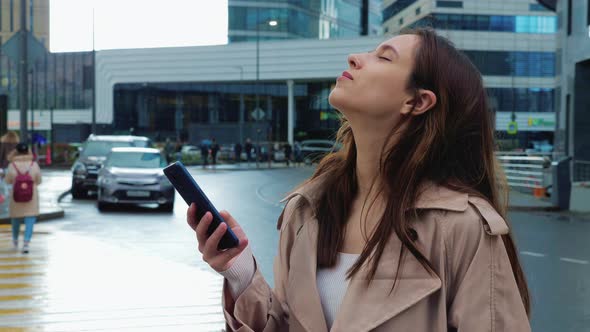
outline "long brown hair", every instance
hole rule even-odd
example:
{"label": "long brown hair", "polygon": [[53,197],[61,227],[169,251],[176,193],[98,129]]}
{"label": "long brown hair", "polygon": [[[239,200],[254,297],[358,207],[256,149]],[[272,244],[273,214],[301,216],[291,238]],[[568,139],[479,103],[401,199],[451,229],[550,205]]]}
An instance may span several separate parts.
{"label": "long brown hair", "polygon": [[[492,118],[488,108],[486,94],[480,73],[467,57],[456,49],[450,41],[438,35],[430,28],[421,28],[403,32],[417,35],[420,40],[415,57],[415,63],[407,84],[407,90],[417,96],[417,89],[428,89],[436,94],[437,102],[433,109],[419,116],[405,116],[391,132],[382,152],[379,170],[382,181],[377,189],[387,197],[384,213],[368,240],[358,260],[348,272],[349,279],[358,272],[365,262],[370,263],[369,283],[373,278],[388,239],[394,231],[403,244],[398,258],[401,263],[407,250],[431,273],[435,273],[432,265],[415,244],[418,235],[411,227],[411,220],[417,217],[419,212],[413,208],[418,195],[417,189],[423,181],[428,180],[455,190],[485,198],[506,220],[507,190],[504,178],[496,162]],[[322,160],[311,179],[325,174],[325,184],[315,207],[319,225],[317,257],[319,267],[331,267],[337,262],[337,254],[343,243],[351,205],[358,191],[356,172],[356,148],[352,129],[344,117],[336,138],[342,145],[342,149],[327,156]],[[508,234],[502,237],[527,315],[530,311],[530,300],[527,286],[512,236]],[[384,150],[392,140],[396,141],[389,150]],[[400,262],[392,289],[399,276]],[[400,128],[404,125],[403,135]]]}

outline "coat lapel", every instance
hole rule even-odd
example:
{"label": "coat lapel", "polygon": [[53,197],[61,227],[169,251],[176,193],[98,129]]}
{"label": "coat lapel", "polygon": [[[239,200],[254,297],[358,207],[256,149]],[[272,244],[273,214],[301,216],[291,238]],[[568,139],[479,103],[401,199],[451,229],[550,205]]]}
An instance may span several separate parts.
{"label": "coat lapel", "polygon": [[[291,262],[286,295],[290,311],[299,323],[304,327],[306,331],[321,332],[327,332],[327,327],[326,322],[317,288],[316,278],[317,262],[317,222],[308,221],[298,231],[291,251],[290,262]],[[310,214],[309,218],[314,218]]]}
{"label": "coat lapel", "polygon": [[393,235],[385,248],[373,281],[367,286],[366,280],[369,272],[370,263],[365,263],[357,275],[351,280],[337,316],[332,327],[331,331],[368,331],[373,329],[396,316],[441,288],[441,281],[439,277],[428,272],[410,252],[406,252],[398,280],[393,291],[391,291],[399,262],[399,255],[401,244],[397,236]]}

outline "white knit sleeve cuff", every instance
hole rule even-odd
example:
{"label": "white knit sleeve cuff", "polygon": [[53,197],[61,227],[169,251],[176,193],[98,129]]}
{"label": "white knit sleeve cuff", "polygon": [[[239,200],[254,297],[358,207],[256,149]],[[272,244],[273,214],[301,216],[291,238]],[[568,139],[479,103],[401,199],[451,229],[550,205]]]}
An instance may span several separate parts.
{"label": "white knit sleeve cuff", "polygon": [[229,269],[228,269],[219,273],[228,281],[228,285],[233,299],[237,299],[242,292],[249,286],[255,273],[255,265],[253,255],[250,246],[247,246]]}

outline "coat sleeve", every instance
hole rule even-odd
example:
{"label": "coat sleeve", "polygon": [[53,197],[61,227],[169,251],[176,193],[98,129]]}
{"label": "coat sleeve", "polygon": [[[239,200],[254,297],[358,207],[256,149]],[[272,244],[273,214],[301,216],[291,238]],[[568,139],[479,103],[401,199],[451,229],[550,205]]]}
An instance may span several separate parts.
{"label": "coat sleeve", "polygon": [[274,272],[275,286],[272,290],[262,275],[258,265],[251,283],[238,297],[232,305],[230,304],[231,294],[226,281],[224,281],[223,292],[223,307],[228,331],[288,331],[288,324],[289,310],[286,301],[286,286],[288,278],[290,249],[293,241],[293,236],[289,222],[294,209],[296,198],[288,202],[278,221],[278,226],[280,230],[279,247],[274,263]]}
{"label": "coat sleeve", "polygon": [[448,324],[451,329],[459,332],[470,331],[484,331],[488,332],[505,331],[531,331],[530,323],[514,277],[508,255],[501,236],[508,233],[508,227],[504,219],[484,199],[470,198],[470,208],[446,223],[445,232],[445,243],[450,281],[448,285]]}
{"label": "coat sleeve", "polygon": [[41,184],[42,180],[41,170],[37,162],[35,162],[32,167],[31,174],[33,175],[33,179],[36,185],[37,185]]}
{"label": "coat sleeve", "polygon": [[16,176],[16,171],[13,164],[11,163],[10,163],[7,168],[6,172],[5,179],[4,179],[7,184],[13,184]]}

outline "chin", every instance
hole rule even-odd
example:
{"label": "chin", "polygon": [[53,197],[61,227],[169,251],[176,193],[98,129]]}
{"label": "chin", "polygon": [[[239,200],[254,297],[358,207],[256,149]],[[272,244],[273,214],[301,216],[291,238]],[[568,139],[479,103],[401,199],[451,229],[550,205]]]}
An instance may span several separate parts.
{"label": "chin", "polygon": [[345,109],[346,101],[347,98],[346,93],[337,87],[336,87],[330,92],[328,100],[330,105],[336,109],[341,112]]}

